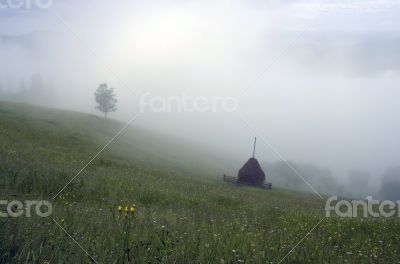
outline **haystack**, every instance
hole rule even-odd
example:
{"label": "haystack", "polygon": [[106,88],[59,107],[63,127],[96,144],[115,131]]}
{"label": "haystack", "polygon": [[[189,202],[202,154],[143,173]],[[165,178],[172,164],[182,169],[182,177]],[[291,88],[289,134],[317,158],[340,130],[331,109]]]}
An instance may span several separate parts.
{"label": "haystack", "polygon": [[253,157],[247,161],[239,171],[238,175],[238,179],[239,183],[250,185],[255,185],[260,186],[264,184],[265,178],[265,174],[260,165],[258,161]]}

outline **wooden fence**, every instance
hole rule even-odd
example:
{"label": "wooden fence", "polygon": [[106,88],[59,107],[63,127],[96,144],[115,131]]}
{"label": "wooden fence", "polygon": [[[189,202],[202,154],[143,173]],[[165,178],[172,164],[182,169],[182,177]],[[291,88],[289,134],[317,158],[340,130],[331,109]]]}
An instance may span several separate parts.
{"label": "wooden fence", "polygon": [[237,177],[228,176],[224,174],[223,179],[224,181],[231,182],[236,184],[240,183],[239,182]]}
{"label": "wooden fence", "polygon": [[[230,182],[236,184],[240,184],[240,183],[237,177],[235,177],[229,176],[224,174],[223,176],[223,180],[227,182]],[[272,184],[270,183],[264,183],[261,185],[255,186],[258,187],[265,189],[272,189]]]}

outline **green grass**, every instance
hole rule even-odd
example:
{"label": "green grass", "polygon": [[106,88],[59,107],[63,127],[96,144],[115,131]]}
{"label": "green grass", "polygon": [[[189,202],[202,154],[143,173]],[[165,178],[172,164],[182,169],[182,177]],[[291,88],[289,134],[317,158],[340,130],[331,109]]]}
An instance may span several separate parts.
{"label": "green grass", "polygon": [[[227,167],[216,157],[211,157],[199,147],[188,148],[189,142],[183,142],[136,127],[129,128],[118,140],[87,168],[54,200],[51,199],[124,124],[111,120],[104,120],[93,115],[49,109],[20,104],[0,102],[0,200],[50,200],[53,205],[53,214],[47,218],[32,217],[0,218],[0,263],[91,263],[91,258],[51,219],[53,218],[99,263],[127,263],[127,248],[132,263],[277,263],[292,251],[281,263],[400,263],[400,225],[396,219],[354,219],[324,218],[324,202],[308,194],[276,189],[268,191],[255,188],[234,186],[221,181],[220,175]],[[134,203],[139,207],[129,228],[125,227],[127,220],[117,210],[118,205],[129,205]],[[305,235],[322,219],[321,223],[303,240]],[[301,244],[291,251],[301,239]],[[129,237],[129,244],[124,243]]]}

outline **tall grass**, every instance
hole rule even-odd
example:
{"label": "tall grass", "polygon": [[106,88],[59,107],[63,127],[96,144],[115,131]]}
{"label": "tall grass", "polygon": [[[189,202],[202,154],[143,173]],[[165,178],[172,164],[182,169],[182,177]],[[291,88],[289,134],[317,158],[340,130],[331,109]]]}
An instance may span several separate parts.
{"label": "tall grass", "polygon": [[[76,173],[102,144],[88,136],[79,136],[80,129],[64,129],[49,117],[48,110],[26,121],[9,106],[0,113],[0,178],[1,199],[6,200],[46,199],[52,202],[54,210],[50,218],[38,217],[0,218],[0,263],[90,263],[94,260],[100,263],[277,263],[283,259],[282,263],[399,263],[400,225],[396,219],[354,219],[324,218],[324,203],[307,194],[274,189],[269,191],[227,184],[211,177],[204,180],[187,173],[180,173],[176,164],[164,163],[154,167],[142,162],[145,156],[138,161],[125,156],[117,156],[118,145],[93,163],[53,200],[52,198]],[[139,208],[133,218],[121,218],[117,206],[134,204]],[[78,124],[80,119],[91,118],[73,114],[72,120]],[[70,235],[90,254],[88,255],[72,240]],[[46,125],[42,126],[38,117],[45,117]],[[132,151],[131,156],[144,154]],[[100,139],[100,131],[93,131]],[[313,227],[314,231],[306,236]]]}

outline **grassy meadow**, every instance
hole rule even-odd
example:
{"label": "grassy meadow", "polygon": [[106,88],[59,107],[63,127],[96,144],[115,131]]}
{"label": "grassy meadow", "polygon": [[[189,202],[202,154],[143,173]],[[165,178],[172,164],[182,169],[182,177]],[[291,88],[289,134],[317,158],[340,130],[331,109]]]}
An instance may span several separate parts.
{"label": "grassy meadow", "polygon": [[242,187],[222,182],[220,172],[231,169],[199,148],[191,148],[188,142],[183,142],[133,126],[127,130],[54,199],[53,198],[119,129],[123,124],[91,115],[5,102],[0,102],[0,200],[49,200],[54,209],[51,216],[44,218],[38,217],[0,218],[0,263],[400,263],[400,225],[397,219],[355,219],[325,218],[325,202],[313,195],[279,189],[265,190],[248,187]]}

